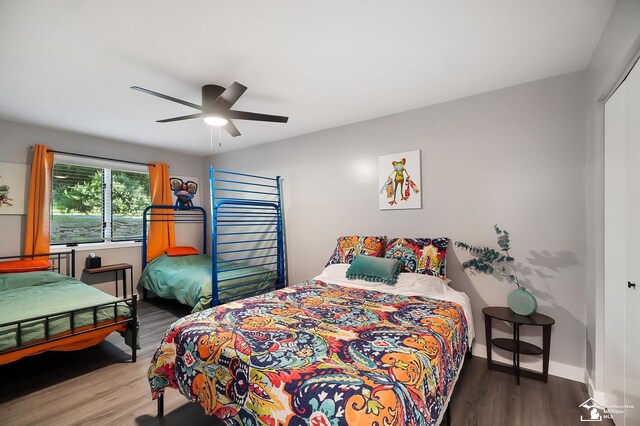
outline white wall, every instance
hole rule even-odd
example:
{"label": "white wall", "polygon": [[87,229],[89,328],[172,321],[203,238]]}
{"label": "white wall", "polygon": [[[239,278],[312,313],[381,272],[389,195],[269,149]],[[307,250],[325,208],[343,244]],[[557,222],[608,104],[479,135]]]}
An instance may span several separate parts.
{"label": "white wall", "polygon": [[[204,177],[201,158],[199,157],[112,140],[4,120],[0,120],[0,162],[31,164],[31,147],[35,144],[42,144],[56,150],[142,162],[164,162],[169,164],[170,172],[177,175],[198,176]],[[127,263],[133,264],[134,278],[136,284],[141,271],[141,247],[101,250],[85,250],[79,247],[76,254],[77,263],[76,276],[90,283],[107,282],[98,287],[113,294],[112,274],[102,274],[94,276],[88,276],[82,273],[85,259],[89,252],[93,252],[102,257],[102,264]],[[0,215],[0,231],[3,236],[0,245],[0,257],[22,253],[25,221],[26,215]],[[199,233],[190,231],[186,237],[182,233],[184,243],[199,247]]]}
{"label": "white wall", "polygon": [[[586,93],[587,99],[586,124],[587,170],[586,261],[586,286],[587,332],[586,346],[587,360],[587,371],[590,377],[589,390],[592,395],[604,390],[604,258],[603,246],[604,238],[604,101],[626,69],[634,56],[640,49],[640,0],[619,0],[614,9],[597,48],[588,67]],[[603,400],[602,396],[596,395],[596,399]]]}
{"label": "white wall", "polygon": [[[538,298],[540,312],[553,316],[557,321],[552,333],[551,374],[583,380],[585,361],[585,143],[584,73],[575,73],[479,95],[382,118],[237,151],[216,155],[204,161],[219,168],[261,174],[283,176],[285,215],[290,282],[299,282],[314,277],[322,270],[339,236],[348,234],[400,236],[444,236],[472,243],[496,245],[492,226],[497,223],[512,233],[513,254],[520,264],[525,284]],[[383,211],[378,210],[377,156],[416,149],[422,149],[422,168],[423,208],[419,210]],[[515,287],[493,277],[464,272],[459,264],[468,256],[453,248],[447,252],[447,275],[453,280],[452,286],[467,293],[473,304],[479,354],[483,353],[484,327],[481,309],[489,305],[506,305],[506,295]],[[540,344],[540,330],[523,331],[523,335]],[[532,357],[530,365],[539,366],[538,357]]]}

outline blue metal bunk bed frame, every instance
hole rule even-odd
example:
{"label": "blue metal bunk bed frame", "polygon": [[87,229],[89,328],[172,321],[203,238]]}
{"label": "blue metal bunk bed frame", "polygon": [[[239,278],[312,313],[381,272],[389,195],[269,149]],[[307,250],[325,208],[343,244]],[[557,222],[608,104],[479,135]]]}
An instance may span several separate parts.
{"label": "blue metal bunk bed frame", "polygon": [[[280,176],[274,178],[216,169],[210,165],[209,172],[211,203],[211,217],[212,307],[230,300],[246,297],[255,293],[254,289],[244,292],[240,292],[224,298],[219,297],[220,284],[227,281],[264,275],[268,273],[275,274],[275,289],[284,288],[287,284],[286,262]],[[203,241],[202,254],[207,254],[207,213],[202,207],[196,206],[151,205],[145,208],[143,215],[142,270],[147,266],[148,222],[203,223]],[[217,272],[222,263],[254,262],[225,270],[225,272],[247,270],[247,274],[220,279]],[[226,287],[222,291],[231,290],[264,282],[264,278],[254,281]],[[253,272],[255,267],[270,268],[259,272]],[[143,299],[147,299],[147,289],[143,288]],[[269,280],[274,278],[270,275]]]}
{"label": "blue metal bunk bed frame", "polygon": [[[211,194],[211,213],[212,270],[217,271],[218,265],[224,263],[254,261],[262,262],[236,268],[232,270],[250,269],[254,267],[277,267],[270,271],[276,274],[275,289],[285,288],[287,281],[280,176],[274,178],[216,169],[210,165],[209,175]],[[230,298],[219,299],[218,288],[220,282],[236,278],[220,279],[214,272],[212,279],[212,307]],[[233,299],[250,295],[253,290],[238,294],[233,294]],[[258,281],[229,287],[225,290],[262,282]],[[264,272],[246,274],[244,277],[263,275]],[[227,259],[219,259],[222,254]],[[247,243],[255,246],[247,247]]]}

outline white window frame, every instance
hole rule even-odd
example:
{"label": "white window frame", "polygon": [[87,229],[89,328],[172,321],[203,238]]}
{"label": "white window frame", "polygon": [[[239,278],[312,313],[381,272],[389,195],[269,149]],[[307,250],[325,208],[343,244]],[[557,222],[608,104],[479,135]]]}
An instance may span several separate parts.
{"label": "white window frame", "polygon": [[[149,174],[148,166],[105,160],[60,154],[56,153],[54,157],[54,165],[57,163],[71,165],[99,168],[105,170],[103,179],[107,186],[103,189],[104,193],[111,193],[111,170]],[[71,246],[79,250],[87,250],[117,248],[136,247],[142,246],[142,241],[111,241],[110,236],[103,242],[77,243],[77,246]],[[105,198],[103,209],[104,220],[106,223],[105,231],[109,231],[109,235],[111,235],[111,200]],[[50,252],[70,250],[68,244],[50,244]]]}

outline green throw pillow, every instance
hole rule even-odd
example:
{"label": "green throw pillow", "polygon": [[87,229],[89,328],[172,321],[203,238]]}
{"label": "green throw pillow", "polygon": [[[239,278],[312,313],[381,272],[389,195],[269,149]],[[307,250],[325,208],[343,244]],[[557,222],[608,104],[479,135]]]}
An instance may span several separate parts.
{"label": "green throw pillow", "polygon": [[395,259],[384,258],[360,255],[356,255],[351,265],[346,272],[347,279],[360,279],[375,282],[381,282],[390,285],[394,285],[397,281],[398,276],[401,268],[401,264],[399,260]]}

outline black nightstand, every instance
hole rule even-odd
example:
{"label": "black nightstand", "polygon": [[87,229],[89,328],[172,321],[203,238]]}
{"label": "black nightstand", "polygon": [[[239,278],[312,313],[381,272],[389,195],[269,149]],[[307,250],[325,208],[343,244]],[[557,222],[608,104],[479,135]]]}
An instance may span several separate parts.
{"label": "black nightstand", "polygon": [[115,272],[115,281],[116,297],[118,297],[118,272],[122,270],[122,279],[123,283],[122,287],[123,291],[123,298],[127,298],[127,279],[126,272],[128,269],[130,273],[131,283],[131,293],[134,294],[133,285],[133,274],[132,265],[125,263],[118,263],[120,264],[105,265],[99,268],[90,268],[92,269],[85,268],[84,271],[89,274],[103,273],[106,272]]}
{"label": "black nightstand", "polygon": [[[516,314],[507,307],[486,307],[482,310],[485,320],[485,325],[488,369],[507,372],[515,374],[518,386],[520,382],[520,376],[531,378],[547,382],[548,376],[549,355],[550,351],[551,328],[556,320],[546,315],[537,313],[527,316]],[[543,344],[542,348],[527,342],[520,341],[520,325],[537,326],[543,328]],[[511,323],[513,327],[513,339],[499,338],[492,339],[492,322],[493,318]],[[531,355],[543,355],[543,372],[538,372],[520,369],[520,354]],[[492,361],[492,345],[508,351],[513,352],[513,367]]]}

